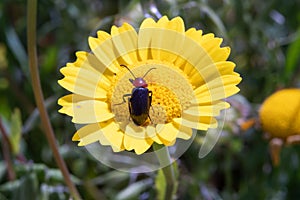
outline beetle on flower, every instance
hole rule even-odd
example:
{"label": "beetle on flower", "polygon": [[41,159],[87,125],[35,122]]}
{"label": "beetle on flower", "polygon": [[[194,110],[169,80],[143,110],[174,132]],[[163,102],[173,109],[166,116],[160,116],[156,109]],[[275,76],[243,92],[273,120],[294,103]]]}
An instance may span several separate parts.
{"label": "beetle on flower", "polygon": [[[240,89],[236,86],[241,80],[239,74],[234,71],[235,63],[226,61],[230,53],[230,47],[220,47],[222,39],[210,34],[202,35],[202,31],[192,28],[185,31],[184,22],[179,16],[170,20],[165,16],[156,22],[150,18],[145,19],[142,23],[138,32],[130,25],[125,23],[120,27],[113,26],[110,34],[103,31],[97,31],[97,38],[90,37],[88,42],[92,52],[76,52],[77,60],[68,64],[60,70],[64,77],[58,84],[73,93],[59,99],[58,104],[62,106],[59,111],[72,117],[73,123],[84,124],[73,136],[73,141],[78,141],[81,147],[98,141],[103,145],[110,145],[114,152],[134,150],[136,154],[141,154],[148,150],[154,143],[170,146],[174,144],[177,138],[188,140],[192,135],[192,129],[205,130],[218,126],[215,117],[219,115],[220,111],[231,106],[223,99],[237,93]],[[132,94],[132,89],[136,86],[129,81],[133,73],[135,77],[143,77],[148,86],[147,90],[151,91],[151,100],[147,95],[147,117],[137,123],[133,120],[131,111],[141,111],[120,102],[126,94]],[[135,99],[130,101],[130,105],[141,102]],[[151,101],[151,110],[148,106]]]}
{"label": "beetle on flower", "polygon": [[134,123],[139,126],[139,125],[143,125],[148,118],[149,116],[149,109],[151,105],[152,99],[152,91],[149,91],[147,87],[148,85],[144,79],[144,77],[152,70],[157,68],[151,68],[145,73],[143,77],[138,77],[136,78],[135,76],[126,65],[120,65],[128,69],[129,71],[135,79],[129,79],[129,81],[133,84],[134,88],[133,87],[132,94],[124,94],[123,97],[123,103],[125,103],[126,102],[125,97],[131,96],[132,97],[128,99],[128,104],[130,115]]}

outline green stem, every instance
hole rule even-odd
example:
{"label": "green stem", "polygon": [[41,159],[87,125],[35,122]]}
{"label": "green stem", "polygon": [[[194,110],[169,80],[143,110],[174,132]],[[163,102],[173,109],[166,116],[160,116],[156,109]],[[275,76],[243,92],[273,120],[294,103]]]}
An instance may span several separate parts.
{"label": "green stem", "polygon": [[158,144],[154,143],[153,146],[154,151],[155,149],[156,154],[161,165],[166,165],[166,167],[162,168],[163,173],[165,177],[166,182],[166,186],[164,199],[166,200],[170,200],[174,199],[173,197],[176,192],[175,190],[176,188],[176,179],[173,165],[169,163],[171,163],[171,159],[169,153],[168,148]]}
{"label": "green stem", "polygon": [[37,0],[28,0],[27,9],[27,36],[29,64],[31,77],[35,99],[38,109],[40,113],[41,121],[45,130],[45,134],[51,148],[56,162],[61,171],[65,181],[69,189],[71,194],[76,200],[81,198],[75,186],[72,181],[68,170],[64,161],[60,155],[57,145],[54,133],[44,104],[44,99],[40,82],[37,58],[36,35],[36,24],[37,4]]}

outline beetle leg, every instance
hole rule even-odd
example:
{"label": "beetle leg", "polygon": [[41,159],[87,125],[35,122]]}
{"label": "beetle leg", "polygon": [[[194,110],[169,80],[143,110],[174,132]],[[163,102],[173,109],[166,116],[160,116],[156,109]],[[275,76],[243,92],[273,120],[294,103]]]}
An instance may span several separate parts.
{"label": "beetle leg", "polygon": [[120,103],[114,104],[115,105],[120,105],[124,103],[126,103],[126,101],[125,97],[129,97],[133,94],[124,94],[122,98],[124,100]]}
{"label": "beetle leg", "polygon": [[148,117],[150,120],[152,124],[152,120],[148,112]]}
{"label": "beetle leg", "polygon": [[132,111],[131,102],[130,104],[130,99],[129,97],[128,106],[128,107],[130,115],[131,115]]}
{"label": "beetle leg", "polygon": [[149,90],[149,104],[151,107],[152,99],[152,91]]}
{"label": "beetle leg", "polygon": [[131,120],[131,116],[132,110],[130,102],[130,98],[129,97],[128,106],[129,111],[130,115],[129,113],[129,120],[128,118],[129,122]]}
{"label": "beetle leg", "polygon": [[151,102],[152,104],[152,91],[149,91],[149,108],[150,106],[154,114],[154,107],[153,109]]}
{"label": "beetle leg", "polygon": [[[151,107],[154,114],[154,110],[151,104],[152,102],[152,91],[149,91],[149,107]],[[151,118],[148,111],[148,116],[152,124],[152,122]]]}

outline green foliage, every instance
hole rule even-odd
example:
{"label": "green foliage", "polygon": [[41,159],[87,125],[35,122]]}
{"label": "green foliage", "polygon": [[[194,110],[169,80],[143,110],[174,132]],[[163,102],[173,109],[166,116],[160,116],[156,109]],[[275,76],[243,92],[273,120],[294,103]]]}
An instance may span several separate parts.
{"label": "green foliage", "polygon": [[[155,188],[157,193],[156,198],[158,200],[163,200],[165,196],[167,183],[166,181],[166,177],[165,177],[162,169],[160,169],[157,173],[155,180]],[[174,172],[176,179],[174,183],[174,191],[177,191],[178,187],[178,177],[179,175],[178,166],[176,162],[175,161],[172,165],[174,170]],[[173,195],[176,196],[176,194]]]}
{"label": "green foliage", "polygon": [[[58,70],[67,63],[74,61],[76,50],[89,51],[87,40],[88,36],[94,36],[99,29],[109,31],[113,24],[120,25],[125,20],[137,28],[145,15],[157,18],[164,14],[170,17],[180,15],[185,20],[187,28],[194,27],[201,29],[206,33],[214,32],[216,36],[224,38],[224,45],[230,45],[232,53],[229,59],[236,63],[236,69],[243,77],[240,94],[248,100],[227,113],[232,119],[227,121],[219,141],[211,153],[202,159],[198,158],[199,149],[203,141],[201,136],[197,137],[191,147],[178,161],[178,199],[299,199],[300,177],[299,146],[285,147],[281,153],[282,163],[277,167],[273,166],[269,154],[268,143],[259,127],[253,127],[245,131],[239,128],[238,123],[241,119],[256,117],[259,106],[266,97],[281,87],[300,87],[300,36],[299,32],[300,16],[299,12],[300,2],[296,0],[287,1],[273,0],[269,1],[213,0],[197,0],[193,1],[183,0],[121,0],[81,1],[77,0],[55,1],[40,0],[38,6],[37,38],[40,74],[45,101],[62,155],[72,174],[72,179],[85,199],[161,199],[164,193],[165,181],[161,171],[143,174],[126,173],[113,170],[97,161],[83,148],[78,147],[70,140],[75,130],[70,118],[57,113],[58,108],[56,100],[66,92],[57,85],[57,80],[62,77]],[[33,95],[28,66],[26,32],[26,0],[2,0],[0,4],[0,114],[1,122],[7,132],[11,148],[10,156],[16,176],[14,180],[9,180],[6,160],[1,151],[0,170],[0,199],[69,199],[70,195],[44,135]],[[249,109],[249,115],[243,118],[244,109]],[[1,135],[1,148],[4,140]]]}
{"label": "green foliage", "polygon": [[15,109],[13,113],[12,112],[11,123],[10,132],[11,134],[9,138],[10,140],[12,152],[14,155],[19,154],[20,148],[21,134],[22,124],[20,111],[19,109]]}
{"label": "green foliage", "polygon": [[165,178],[162,170],[159,170],[156,177],[155,186],[157,193],[157,199],[159,200],[163,200],[165,195],[165,191],[167,183],[166,182],[166,178]]}
{"label": "green foliage", "polygon": [[290,44],[287,50],[286,63],[285,71],[286,81],[292,80],[293,76],[295,72],[299,71],[300,61],[299,54],[300,56],[300,28],[297,33],[296,38],[294,42]]}

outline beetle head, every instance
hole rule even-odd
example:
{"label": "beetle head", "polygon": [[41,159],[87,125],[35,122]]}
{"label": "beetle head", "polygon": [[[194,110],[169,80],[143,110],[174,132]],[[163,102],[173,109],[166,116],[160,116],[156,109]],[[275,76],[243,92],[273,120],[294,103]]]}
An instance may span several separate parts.
{"label": "beetle head", "polygon": [[140,77],[136,78],[134,80],[132,79],[130,79],[130,82],[136,87],[141,87],[146,88],[148,85],[144,79]]}
{"label": "beetle head", "polygon": [[148,85],[144,78],[151,70],[155,69],[157,68],[151,68],[145,73],[143,77],[136,77],[130,69],[125,65],[121,64],[120,66],[125,67],[131,74],[134,78],[135,79],[129,79],[130,82],[136,87],[141,87],[146,88]]}

